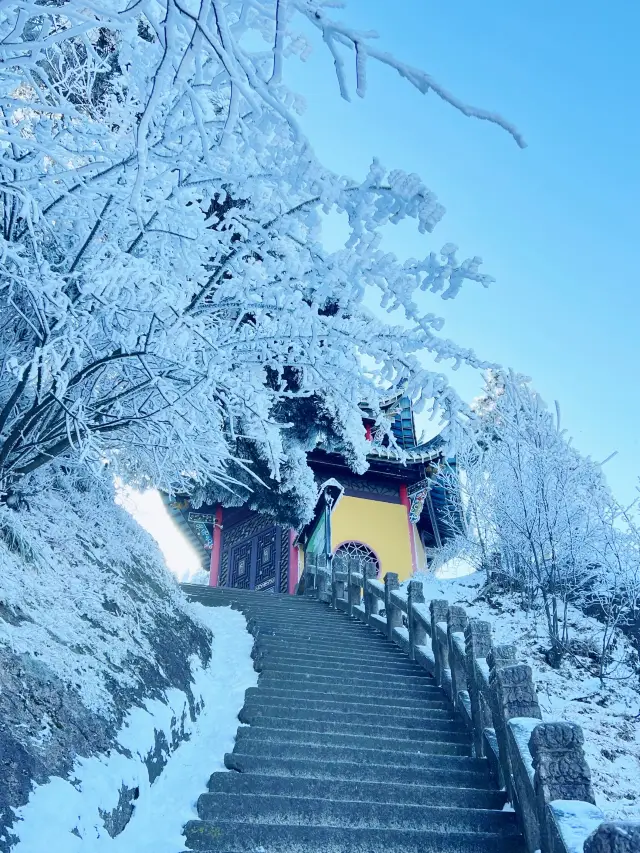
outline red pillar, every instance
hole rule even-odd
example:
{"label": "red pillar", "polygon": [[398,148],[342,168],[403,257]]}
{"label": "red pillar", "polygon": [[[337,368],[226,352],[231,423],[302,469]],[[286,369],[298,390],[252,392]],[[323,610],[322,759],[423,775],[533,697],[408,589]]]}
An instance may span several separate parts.
{"label": "red pillar", "polygon": [[411,503],[408,494],[408,490],[406,485],[402,484],[399,490],[399,494],[401,502],[405,507],[407,512],[407,516],[408,532],[410,544],[412,565],[412,571],[415,572],[417,568],[417,558],[413,526],[410,519],[410,513]]}
{"label": "red pillar", "polygon": [[218,506],[216,510],[213,534],[213,543],[211,555],[209,585],[216,588],[218,581],[220,565],[221,549],[222,520],[222,507]]}

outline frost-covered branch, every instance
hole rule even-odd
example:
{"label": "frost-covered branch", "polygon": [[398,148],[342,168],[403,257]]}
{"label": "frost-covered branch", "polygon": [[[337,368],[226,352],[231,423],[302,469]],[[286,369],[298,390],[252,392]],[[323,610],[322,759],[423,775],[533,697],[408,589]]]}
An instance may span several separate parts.
{"label": "frost-covered branch", "polygon": [[[0,253],[0,499],[52,458],[119,471],[132,482],[152,483],[170,491],[247,484],[248,471],[261,482],[289,490],[308,515],[315,496],[304,453],[318,442],[335,442],[359,471],[366,465],[366,447],[360,415],[362,403],[374,411],[391,386],[401,383],[418,405],[431,405],[449,419],[465,408],[441,375],[424,366],[424,357],[486,367],[473,352],[441,336],[442,320],[424,308],[425,295],[453,298],[467,281],[488,285],[477,256],[459,262],[453,244],[406,262],[380,249],[383,229],[407,219],[425,236],[437,226],[445,210],[419,177],[374,164],[362,182],[335,175],[318,162],[295,117],[299,101],[286,84],[285,61],[308,50],[300,30],[309,20],[320,30],[319,48],[329,50],[345,91],[348,86],[343,58],[353,51],[357,93],[365,95],[367,61],[389,64],[423,93],[431,89],[467,114],[507,123],[462,105],[426,75],[374,49],[371,39],[327,18],[321,0],[145,0],[140,4],[117,0],[73,0],[35,5],[18,0],[0,9],[0,203],[2,207]],[[330,252],[322,241],[326,214],[344,215],[349,229],[344,246]],[[378,320],[384,309],[392,313],[396,326]],[[317,430],[300,427],[304,419],[318,420]]]}

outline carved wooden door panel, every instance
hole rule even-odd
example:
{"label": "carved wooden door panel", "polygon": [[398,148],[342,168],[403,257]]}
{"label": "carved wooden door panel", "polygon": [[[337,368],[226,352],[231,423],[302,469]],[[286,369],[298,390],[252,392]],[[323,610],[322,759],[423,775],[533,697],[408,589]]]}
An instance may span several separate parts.
{"label": "carved wooden door panel", "polygon": [[253,588],[251,584],[253,556],[252,539],[232,549],[230,557],[230,587],[248,589]]}
{"label": "carved wooden door panel", "polygon": [[255,577],[252,588],[264,591],[273,590],[277,585],[277,576],[280,558],[280,537],[278,533],[278,528],[274,527],[263,532],[256,537],[256,560]]}

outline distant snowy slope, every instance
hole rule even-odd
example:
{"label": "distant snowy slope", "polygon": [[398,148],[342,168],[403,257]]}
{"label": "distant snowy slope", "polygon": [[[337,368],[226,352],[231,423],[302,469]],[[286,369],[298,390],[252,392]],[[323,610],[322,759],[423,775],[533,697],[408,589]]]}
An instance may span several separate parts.
{"label": "distant snowy slope", "polygon": [[[115,734],[133,708],[152,702],[167,704],[169,695],[182,694],[184,713],[171,721],[171,731],[158,733],[151,754],[146,757],[150,778],[160,772],[171,749],[182,739],[185,727],[201,710],[193,689],[194,671],[209,664],[212,637],[206,627],[192,619],[187,605],[152,538],[120,507],[116,506],[111,485],[91,478],[58,472],[27,496],[28,505],[16,510],[0,505],[0,751],[3,783],[0,787],[0,852],[9,851],[14,840],[12,808],[26,804],[33,783],[43,783],[51,776],[67,777],[77,757],[90,757],[116,746]],[[124,788],[111,813],[103,817],[113,833],[119,832],[131,813],[135,792]]]}

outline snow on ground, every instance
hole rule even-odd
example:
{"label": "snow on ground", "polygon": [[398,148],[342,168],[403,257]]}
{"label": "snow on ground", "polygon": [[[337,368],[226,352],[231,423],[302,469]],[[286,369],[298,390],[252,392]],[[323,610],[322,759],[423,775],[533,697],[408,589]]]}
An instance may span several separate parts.
{"label": "snow on ground", "polygon": [[[210,664],[204,670],[196,656],[192,661],[195,682],[192,693],[203,701],[203,710],[194,723],[189,720],[187,696],[176,688],[167,692],[168,705],[156,700],[147,701],[145,709],[133,709],[116,739],[131,756],[115,751],[75,762],[73,783],[56,776],[47,784],[37,786],[27,805],[16,811],[22,822],[14,827],[20,839],[14,853],[41,853],[46,850],[64,853],[173,853],[184,848],[182,826],[196,816],[195,806],[198,796],[206,790],[207,781],[212,772],[223,770],[223,754],[232,750],[238,723],[237,715],[243,704],[245,690],[258,682],[250,655],[254,639],[247,633],[245,617],[229,608],[206,608],[199,604],[191,604],[191,616],[214,632]],[[184,715],[189,736],[172,754],[165,769],[151,785],[143,759],[154,744],[155,728],[170,733],[172,715],[177,719]],[[119,788],[123,782],[130,788],[140,788],[132,818],[122,833],[114,838],[109,837],[99,811],[110,811],[117,805]]]}
{"label": "snow on ground", "polygon": [[[495,643],[515,643],[519,660],[531,666],[544,718],[565,720],[577,723],[584,729],[585,753],[591,769],[596,800],[609,819],[640,819],[640,693],[637,675],[621,663],[602,687],[594,663],[587,657],[566,658],[558,671],[553,669],[544,661],[543,652],[549,645],[544,618],[540,612],[524,613],[514,597],[502,594],[478,600],[483,578],[477,574],[468,574],[460,565],[443,567],[445,576],[421,575],[415,578],[424,582],[425,599],[444,598],[451,604],[463,605],[470,616],[491,622]],[[572,637],[592,644],[602,629],[597,621],[573,609],[569,615]],[[632,651],[628,642],[620,635],[614,656],[620,660]]]}

